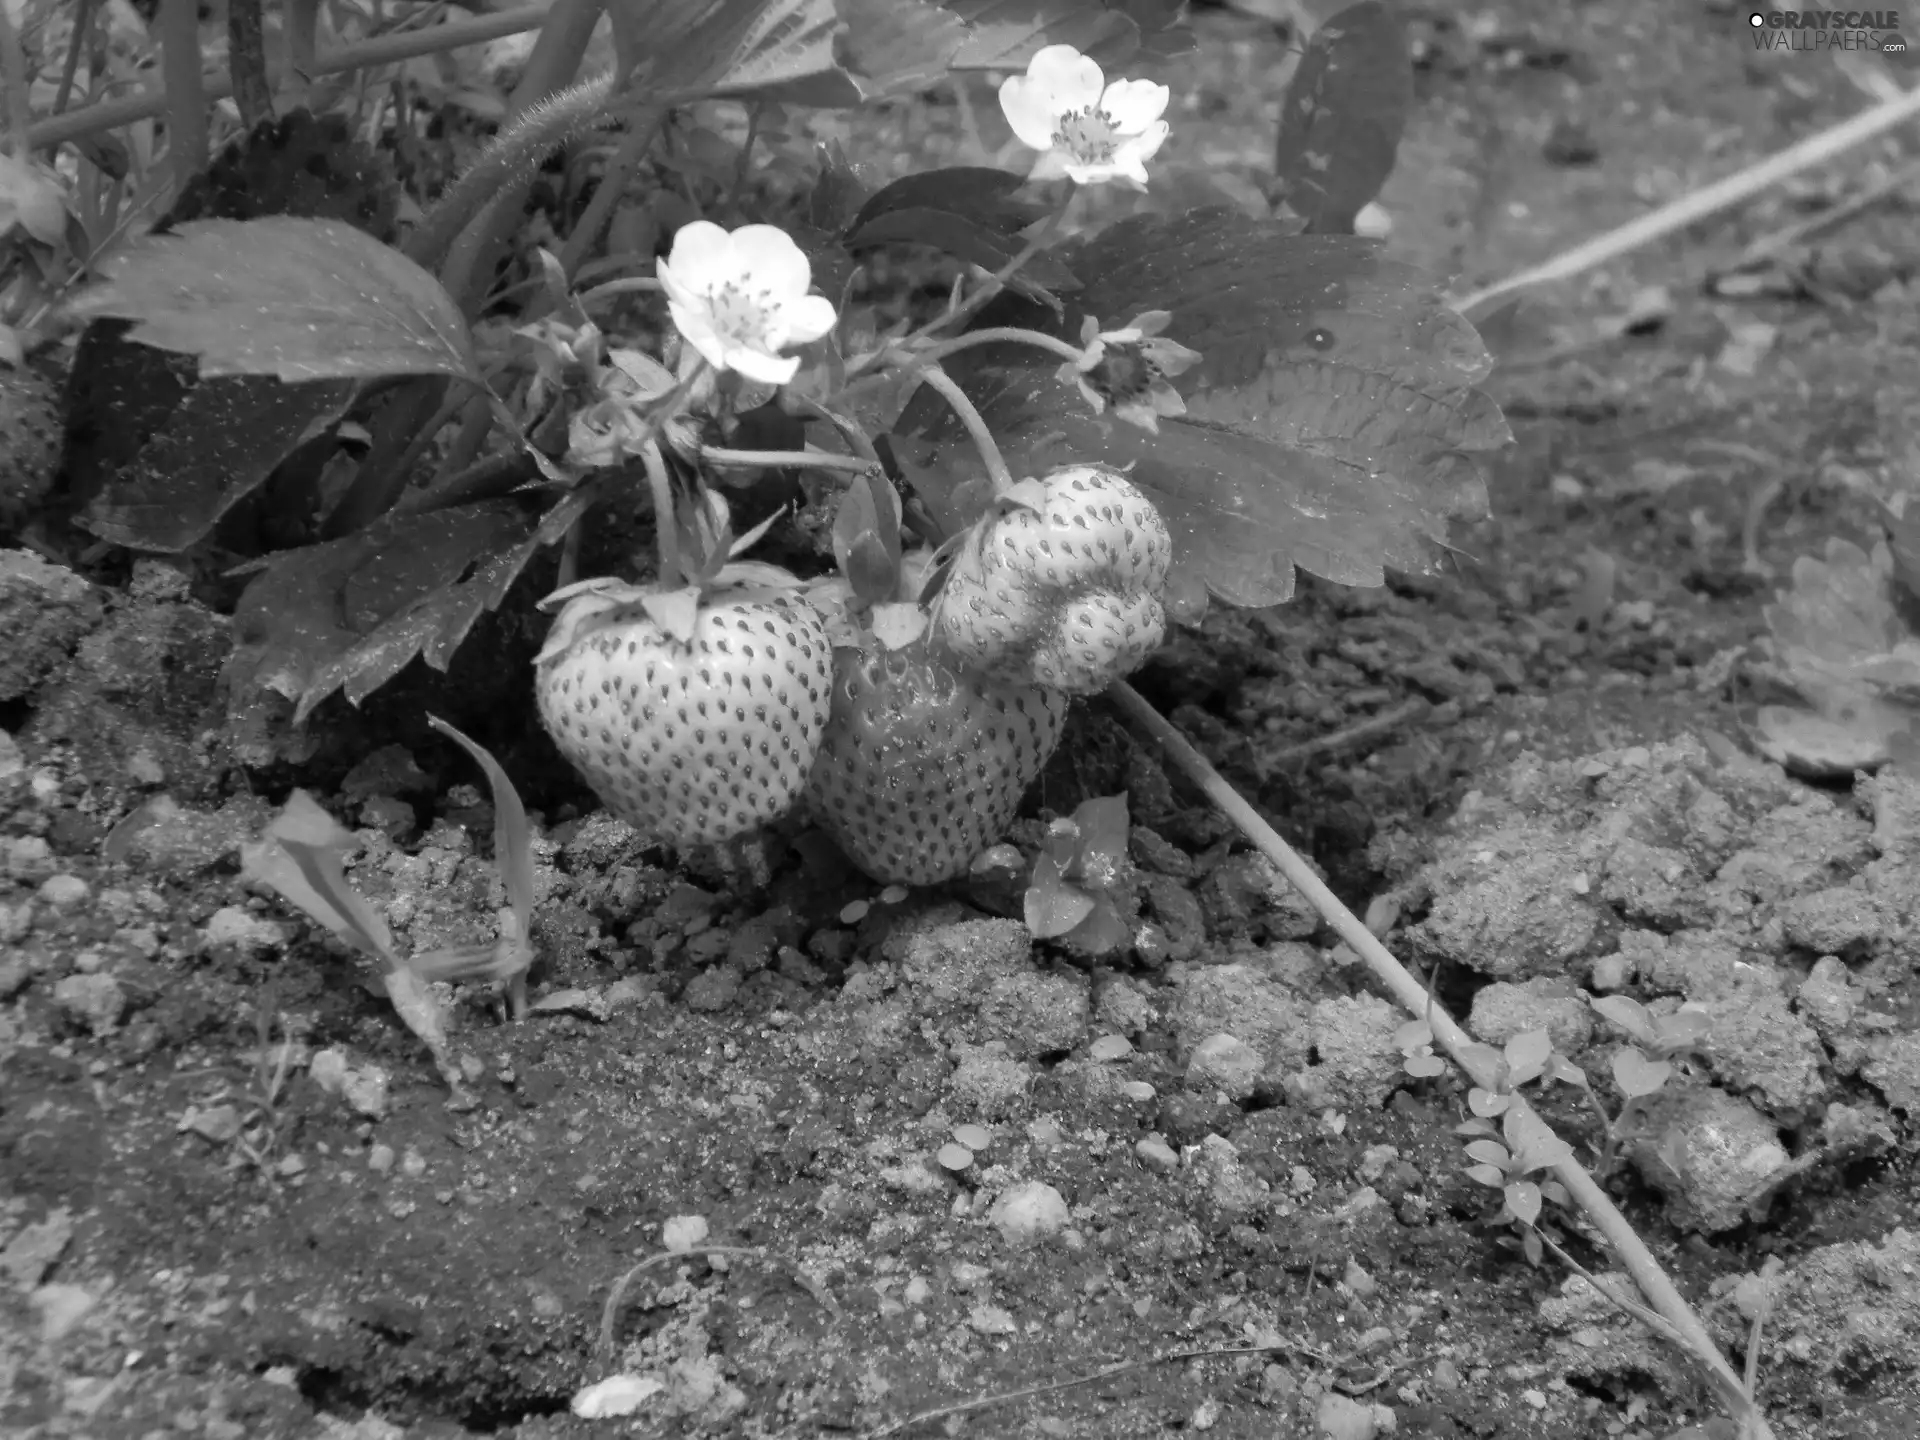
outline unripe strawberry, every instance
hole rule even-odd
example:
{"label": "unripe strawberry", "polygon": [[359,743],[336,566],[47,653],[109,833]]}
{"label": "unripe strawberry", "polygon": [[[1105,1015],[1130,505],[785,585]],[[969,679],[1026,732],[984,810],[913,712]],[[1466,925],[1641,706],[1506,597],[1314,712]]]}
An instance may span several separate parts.
{"label": "unripe strawberry", "polygon": [[603,584],[568,601],[536,666],[540,717],[561,751],[585,777],[608,810],[646,834],[673,845],[724,844],[786,813],[806,783],[828,715],[832,652],[821,619],[794,594],[765,590],[700,598],[684,641],[668,631],[648,605],[659,598],[631,587]]}
{"label": "unripe strawberry", "polygon": [[832,712],[807,789],[810,813],[864,872],[882,883],[933,884],[965,874],[976,855],[1002,837],[1023,796],[1059,743],[1070,701],[1056,688],[1005,683],[961,671],[921,640],[891,651],[868,636],[863,644],[835,650]]}
{"label": "unripe strawberry", "polygon": [[996,510],[978,523],[955,559],[935,608],[934,629],[940,641],[968,666],[998,679],[1054,686],[1076,694],[1093,693],[1138,668],[1164,638],[1165,614],[1160,596],[1172,561],[1171,534],[1150,500],[1118,472],[1102,466],[1077,464],[1015,487]]}

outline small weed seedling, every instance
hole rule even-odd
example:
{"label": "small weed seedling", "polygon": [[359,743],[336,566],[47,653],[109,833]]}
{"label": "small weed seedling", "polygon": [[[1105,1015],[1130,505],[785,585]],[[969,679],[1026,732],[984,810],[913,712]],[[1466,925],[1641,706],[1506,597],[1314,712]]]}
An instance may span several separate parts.
{"label": "small weed seedling", "polygon": [[1517,1233],[1519,1247],[1529,1263],[1538,1267],[1544,1254],[1541,1219],[1545,1202],[1567,1207],[1571,1198],[1559,1181],[1549,1177],[1535,1180],[1530,1177],[1572,1158],[1572,1149],[1526,1108],[1514,1109],[1509,1103],[1502,1106],[1502,1125],[1497,1132],[1489,1120],[1476,1118],[1458,1127],[1455,1133],[1471,1137],[1465,1147],[1473,1162],[1465,1172],[1479,1183],[1499,1192],[1503,1202],[1494,1222],[1511,1225]]}
{"label": "small weed seedling", "polygon": [[1124,888],[1129,869],[1128,855],[1129,823],[1126,795],[1091,799],[1080,805],[1072,817],[1054,820],[1032,871],[1024,901],[1025,923],[1036,939],[1058,938],[1082,954],[1108,954],[1131,943],[1131,929],[1124,911]]}
{"label": "small weed seedling", "polygon": [[1703,1011],[1685,1006],[1668,1015],[1655,1015],[1640,1003],[1624,996],[1607,996],[1592,1000],[1592,1009],[1632,1036],[1633,1043],[1623,1045],[1614,1051],[1610,1065],[1614,1082],[1624,1098],[1620,1109],[1611,1116],[1585,1075],[1575,1070],[1578,1084],[1603,1125],[1603,1141],[1596,1153],[1596,1168],[1603,1177],[1613,1171],[1625,1146],[1635,1137],[1649,1100],[1660,1092],[1675,1074],[1692,1077],[1696,1048],[1710,1032],[1711,1020]]}

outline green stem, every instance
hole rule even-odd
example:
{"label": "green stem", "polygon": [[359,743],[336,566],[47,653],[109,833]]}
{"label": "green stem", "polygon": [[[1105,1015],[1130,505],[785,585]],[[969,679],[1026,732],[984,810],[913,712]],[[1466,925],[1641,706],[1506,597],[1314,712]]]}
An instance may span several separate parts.
{"label": "green stem", "polygon": [[18,33],[4,7],[0,4],[0,74],[6,86],[5,130],[0,133],[0,152],[17,154],[24,160],[30,151],[31,112],[27,61]]}
{"label": "green stem", "polygon": [[[91,34],[95,12],[95,0],[80,0],[76,10],[70,42],[52,109],[56,116],[64,113],[72,94],[82,48]],[[23,139],[31,130],[21,130]]]}
{"label": "green stem", "polygon": [[632,180],[653,144],[666,113],[659,107],[649,107],[643,115],[637,115],[607,164],[591,200],[562,247],[558,257],[565,274],[572,280],[610,221],[620,198]]}
{"label": "green stem", "polygon": [[577,297],[583,308],[605,299],[610,299],[623,294],[655,292],[661,289],[659,281],[652,277],[630,277],[604,283],[582,293]]}
{"label": "green stem", "polygon": [[[314,76],[354,71],[440,53],[540,28],[548,17],[548,6],[535,6],[449,22],[422,30],[384,35],[351,45],[315,63]],[[28,134],[33,148],[47,147],[86,137],[164,113],[169,107],[170,74],[165,88],[122,100],[105,102],[39,121]],[[197,66],[198,51],[196,34],[194,82],[207,103],[232,95],[232,78],[223,72],[202,77]]]}
{"label": "green stem", "polygon": [[703,446],[700,450],[700,458],[715,465],[737,467],[774,468],[806,468],[839,471],[850,473],[863,473],[871,467],[872,461],[825,452],[809,451],[762,451],[729,449]]}
{"label": "green stem", "polygon": [[262,123],[273,119],[272,87],[269,78],[261,0],[228,0],[229,67],[234,86],[234,98],[242,122],[249,131]]}
{"label": "green stem", "polygon": [[671,484],[663,457],[656,441],[650,439],[639,452],[647,475],[654,508],[660,569],[659,581],[662,586],[676,586],[681,580],[676,514],[673,502]]}
{"label": "green stem", "polygon": [[162,57],[161,71],[165,90],[167,153],[174,194],[178,196],[206,167],[209,143],[208,98],[203,92],[199,41],[197,0],[160,0],[159,23]]}
{"label": "green stem", "polygon": [[1014,481],[994,438],[983,417],[958,384],[936,363],[918,371],[918,378],[945,398],[963,423],[981,456],[997,495],[1012,488]]}
{"label": "green stem", "polygon": [[1019,251],[1005,265],[959,305],[914,332],[903,344],[910,345],[948,328],[962,324],[1008,287],[1007,282],[1048,245],[1063,220],[1077,190],[1070,182],[1065,195],[1059,206],[1045,219]]}
{"label": "green stem", "polygon": [[1083,348],[1042,332],[1018,327],[991,327],[934,343],[914,353],[919,362],[938,362],[953,354],[980,345],[999,342],[1024,344],[1044,351],[1076,365],[1084,356]]}

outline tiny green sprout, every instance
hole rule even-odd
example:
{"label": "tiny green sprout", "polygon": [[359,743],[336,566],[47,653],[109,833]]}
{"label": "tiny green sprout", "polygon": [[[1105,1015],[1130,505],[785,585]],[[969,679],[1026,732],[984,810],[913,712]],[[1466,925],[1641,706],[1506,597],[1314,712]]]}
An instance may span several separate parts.
{"label": "tiny green sprout", "polygon": [[1634,1043],[1622,1045],[1612,1055],[1609,1069],[1625,1103],[1612,1116],[1582,1076],[1582,1087],[1605,1128],[1596,1164],[1602,1174],[1608,1173],[1617,1162],[1622,1147],[1632,1138],[1646,1102],[1659,1093],[1675,1073],[1691,1075],[1695,1049],[1710,1031],[1712,1018],[1700,1009],[1685,1005],[1666,1015],[1657,1015],[1638,1002],[1623,996],[1606,996],[1590,1001],[1594,1010],[1629,1035]]}
{"label": "tiny green sprout", "polygon": [[1432,1050],[1434,1036],[1430,1026],[1425,1020],[1414,1020],[1403,1025],[1396,1031],[1395,1046],[1404,1057],[1403,1067],[1407,1074],[1415,1078],[1433,1078],[1445,1073],[1447,1069],[1447,1062]]}
{"label": "tiny green sprout", "polygon": [[1127,856],[1129,825],[1126,795],[1090,799],[1079,806],[1072,817],[1053,821],[1032,870],[1024,900],[1024,918],[1031,935],[1041,939],[1060,938],[1080,952],[1099,956],[1127,945],[1132,933],[1124,909],[1126,882],[1130,874]]}
{"label": "tiny green sprout", "polygon": [[1500,1132],[1483,1120],[1459,1128],[1479,1135],[1465,1146],[1473,1163],[1465,1168],[1469,1178],[1500,1193],[1503,1204],[1494,1222],[1511,1225],[1520,1233],[1521,1247],[1530,1264],[1538,1265],[1545,1251],[1538,1232],[1544,1202],[1567,1206],[1571,1199],[1561,1182],[1550,1177],[1536,1180],[1529,1177],[1571,1159],[1572,1149],[1527,1109],[1506,1109]]}
{"label": "tiny green sprout", "polygon": [[1545,1030],[1532,1030],[1513,1036],[1499,1051],[1487,1046],[1473,1046],[1468,1058],[1493,1066],[1496,1081],[1492,1089],[1476,1086],[1469,1089],[1468,1106],[1473,1115],[1489,1121],[1508,1112],[1513,1095],[1519,1088],[1536,1080],[1584,1084],[1586,1079],[1579,1069],[1554,1051],[1550,1037]]}

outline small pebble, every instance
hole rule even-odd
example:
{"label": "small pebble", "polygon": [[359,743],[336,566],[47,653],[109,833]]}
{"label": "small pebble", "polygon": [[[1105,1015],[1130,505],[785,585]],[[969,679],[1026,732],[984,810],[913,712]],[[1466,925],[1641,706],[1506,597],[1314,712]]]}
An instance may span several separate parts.
{"label": "small pebble", "polygon": [[1010,1312],[1001,1307],[988,1304],[974,1306],[969,1315],[968,1325],[977,1333],[987,1336],[1003,1336],[1013,1334],[1018,1326]]}
{"label": "small pebble", "polygon": [[841,923],[849,925],[856,924],[865,918],[871,907],[869,902],[865,900],[856,900],[843,907],[838,916]]}
{"label": "small pebble", "polygon": [[970,1168],[974,1159],[974,1152],[962,1143],[950,1142],[941,1147],[937,1153],[936,1160],[944,1169],[957,1172]]}
{"label": "small pebble", "polygon": [[991,1278],[991,1271],[985,1266],[974,1262],[958,1261],[950,1268],[949,1277],[954,1289],[960,1293],[970,1293],[987,1285]]}
{"label": "small pebble", "polygon": [[87,882],[79,877],[68,873],[60,873],[47,878],[39,887],[37,893],[39,899],[57,910],[64,911],[83,903],[92,891]]}
{"label": "small pebble", "polygon": [[1094,1040],[1089,1048],[1090,1058],[1100,1062],[1110,1062],[1125,1059],[1133,1053],[1134,1047],[1125,1036],[1114,1034],[1102,1036]]}
{"label": "small pebble", "polygon": [[897,905],[903,902],[908,898],[909,892],[906,887],[898,885],[891,885],[882,890],[879,897],[881,903],[888,905]]}
{"label": "small pebble", "polygon": [[577,1417],[589,1419],[615,1418],[634,1414],[649,1398],[667,1389],[663,1382],[653,1378],[622,1374],[613,1376],[590,1385],[575,1393],[570,1408]]}
{"label": "small pebble", "polygon": [[1058,1234],[1067,1224],[1069,1208],[1060,1192],[1044,1182],[1028,1181],[1014,1186],[1002,1193],[992,1206],[989,1218],[1008,1244],[1031,1244]]}
{"label": "small pebble", "polygon": [[1149,1167],[1168,1174],[1179,1166],[1178,1154],[1163,1140],[1154,1136],[1148,1136],[1136,1142],[1134,1149],[1137,1157]]}
{"label": "small pebble", "polygon": [[661,1240],[664,1249],[674,1253],[687,1253],[707,1240],[710,1226],[704,1217],[696,1215],[679,1215],[668,1218],[662,1225]]}
{"label": "small pebble", "polygon": [[1122,1086],[1122,1092],[1127,1098],[1137,1102],[1147,1102],[1153,1100],[1157,1092],[1152,1084],[1144,1081],[1133,1081]]}
{"label": "small pebble", "polygon": [[396,1156],[392,1147],[383,1143],[376,1143],[368,1150],[367,1161],[368,1168],[376,1173],[387,1174],[393,1169],[396,1162]]}
{"label": "small pebble", "polygon": [[954,1140],[971,1150],[976,1152],[986,1149],[992,1142],[991,1132],[984,1126],[976,1124],[963,1124],[955,1127],[952,1133]]}

